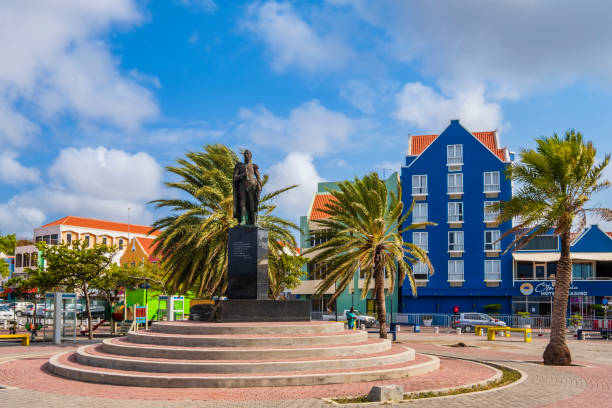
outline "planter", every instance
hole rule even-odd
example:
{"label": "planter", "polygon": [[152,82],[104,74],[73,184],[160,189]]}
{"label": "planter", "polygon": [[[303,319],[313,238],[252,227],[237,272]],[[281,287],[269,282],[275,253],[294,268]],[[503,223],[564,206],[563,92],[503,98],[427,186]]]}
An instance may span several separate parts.
{"label": "planter", "polygon": [[423,326],[427,327],[431,327],[432,325],[433,319],[423,319]]}

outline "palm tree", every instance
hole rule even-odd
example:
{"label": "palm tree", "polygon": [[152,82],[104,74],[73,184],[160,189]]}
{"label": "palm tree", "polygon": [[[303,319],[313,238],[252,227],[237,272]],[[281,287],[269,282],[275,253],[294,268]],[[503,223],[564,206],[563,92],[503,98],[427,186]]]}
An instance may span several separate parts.
{"label": "palm tree", "polygon": [[[237,221],[233,216],[233,173],[235,164],[239,161],[237,155],[226,146],[217,144],[206,146],[203,152],[188,152],[185,158],[177,160],[177,166],[169,166],[166,170],[179,177],[178,181],[165,183],[168,187],[179,190],[189,198],[160,199],[153,201],[156,207],[169,209],[171,213],[155,222],[152,229],[162,231],[156,240],[159,244],[155,251],[163,256],[164,267],[168,270],[168,282],[172,290],[183,293],[193,289],[199,296],[207,297],[224,295],[227,287],[227,239],[229,229],[237,225]],[[265,194],[260,198],[258,225],[269,231],[269,250],[272,257],[281,250],[281,242],[296,247],[295,239],[290,230],[300,230],[295,224],[273,215],[276,206],[270,203],[276,197],[296,186],[291,186]],[[265,188],[268,178],[264,176],[262,182]]]}
{"label": "palm tree", "polygon": [[411,212],[412,207],[402,217],[403,207],[401,199],[401,189],[396,197],[393,191],[388,191],[384,181],[380,179],[376,173],[371,173],[361,179],[357,178],[352,182],[345,181],[338,184],[338,190],[330,191],[333,198],[324,210],[330,217],[317,221],[322,228],[312,235],[329,240],[305,251],[303,255],[312,254],[311,263],[321,265],[326,265],[324,277],[316,292],[320,295],[335,284],[335,291],[329,303],[330,306],[353,280],[354,274],[359,270],[366,281],[360,297],[365,298],[370,288],[370,281],[374,280],[378,320],[380,324],[380,338],[386,338],[385,273],[389,281],[391,294],[394,287],[396,273],[400,286],[407,276],[414,296],[416,293],[416,287],[412,273],[412,265],[417,262],[425,263],[433,274],[433,268],[425,251],[414,244],[403,242],[402,233],[409,230],[435,224],[429,222],[411,225],[402,229],[402,226]]}
{"label": "palm tree", "polygon": [[610,220],[612,212],[605,208],[586,208],[585,206],[593,194],[609,187],[611,183],[603,178],[603,171],[611,157],[607,154],[599,164],[596,159],[596,150],[591,142],[584,142],[581,133],[570,130],[562,137],[555,134],[551,137],[536,138],[537,149],[523,149],[520,154],[520,162],[509,167],[507,174],[510,179],[517,182],[519,186],[512,199],[500,204],[500,221],[516,220],[515,225],[501,237],[514,234],[514,239],[505,252],[515,246],[520,249],[535,236],[553,230],[561,238],[561,250],[557,270],[553,303],[550,340],[543,354],[544,365],[570,365],[571,356],[565,340],[566,314],[572,270],[572,262],[570,256],[570,233],[573,225],[581,229],[586,225],[586,216],[589,212]]}

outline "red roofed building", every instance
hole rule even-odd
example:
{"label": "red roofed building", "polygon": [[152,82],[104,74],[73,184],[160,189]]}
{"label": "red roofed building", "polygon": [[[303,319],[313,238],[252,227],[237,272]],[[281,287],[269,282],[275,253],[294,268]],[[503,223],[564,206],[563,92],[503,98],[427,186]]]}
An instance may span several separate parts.
{"label": "red roofed building", "polygon": [[[472,135],[486,147],[502,161],[505,162],[510,162],[510,153],[507,147],[499,147],[499,141],[496,129],[495,131],[473,132]],[[439,135],[435,134],[431,135],[412,135],[409,139],[409,143],[408,156],[419,156],[424,150],[428,148],[431,144]]]}
{"label": "red roofed building", "polygon": [[158,244],[155,242],[154,238],[135,237],[130,242],[120,259],[120,265],[129,264],[135,265],[148,263],[155,264],[159,262],[160,258],[153,255],[154,251]]}

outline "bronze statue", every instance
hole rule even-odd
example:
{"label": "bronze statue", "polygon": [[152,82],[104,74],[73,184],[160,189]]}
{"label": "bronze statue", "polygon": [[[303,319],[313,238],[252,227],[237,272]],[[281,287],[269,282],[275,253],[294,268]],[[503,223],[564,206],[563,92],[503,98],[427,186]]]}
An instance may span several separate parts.
{"label": "bronze statue", "polygon": [[257,221],[257,213],[262,186],[258,166],[252,162],[252,153],[248,150],[244,150],[244,163],[239,162],[235,165],[233,177],[233,215],[241,225],[255,225]]}

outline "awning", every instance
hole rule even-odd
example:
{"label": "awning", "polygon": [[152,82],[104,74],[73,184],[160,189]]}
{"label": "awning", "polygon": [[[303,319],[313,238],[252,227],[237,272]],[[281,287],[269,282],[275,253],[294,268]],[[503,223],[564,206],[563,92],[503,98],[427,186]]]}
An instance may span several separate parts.
{"label": "awning", "polygon": [[[512,255],[515,261],[547,262],[554,262],[559,261],[560,253],[556,252],[515,252]],[[581,261],[579,260],[588,261],[612,261],[612,252],[578,252],[569,254],[572,260]]]}

